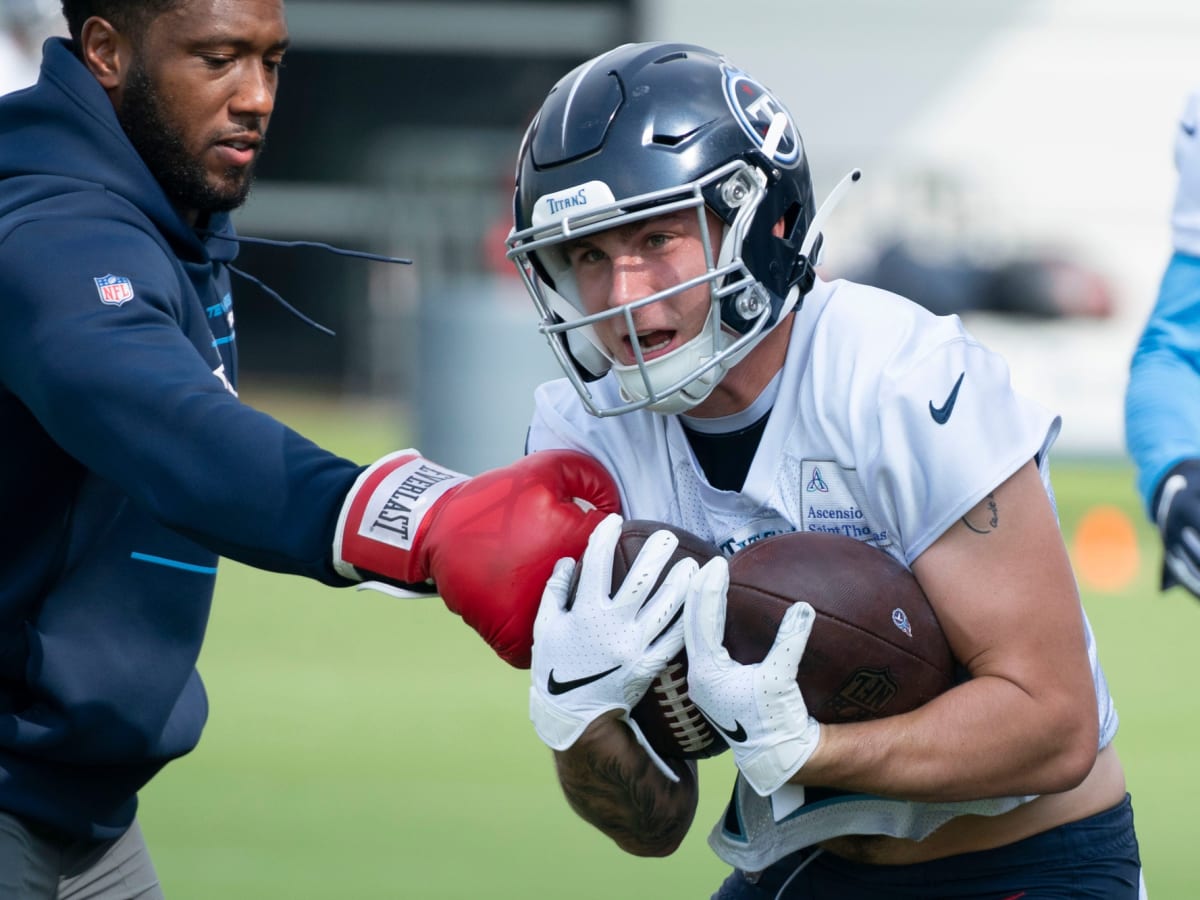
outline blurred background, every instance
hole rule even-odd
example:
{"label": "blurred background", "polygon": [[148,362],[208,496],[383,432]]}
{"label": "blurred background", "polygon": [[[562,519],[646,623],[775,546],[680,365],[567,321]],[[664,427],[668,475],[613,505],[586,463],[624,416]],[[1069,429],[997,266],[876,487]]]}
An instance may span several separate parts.
{"label": "blurred background", "polygon": [[[399,446],[418,446],[429,456],[471,474],[520,456],[535,383],[558,375],[529,302],[503,256],[517,143],[543,95],[574,64],[626,40],[681,40],[715,47],[773,89],[791,108],[805,141],[819,199],[854,166],[865,173],[829,223],[822,272],[889,286],[940,312],[959,312],[976,335],[1008,357],[1016,385],[1065,417],[1053,469],[1064,527],[1123,723],[1117,744],[1129,771],[1151,898],[1200,897],[1186,820],[1200,792],[1193,759],[1200,728],[1191,662],[1200,606],[1181,593],[1157,593],[1158,548],[1138,506],[1123,449],[1122,404],[1128,361],[1168,256],[1173,134],[1187,89],[1199,80],[1200,5],[1179,0],[908,0],[737,0],[519,0],[289,0],[292,43],[256,191],[236,219],[243,235],[309,240],[414,258],[412,268],[365,263],[315,251],[244,247],[239,264],[338,335],[333,339],[306,327],[249,284],[238,288],[242,396],[337,451],[364,462]],[[704,763],[701,814],[683,849],[670,861],[630,859],[574,817],[557,791],[548,756],[526,721],[527,674],[506,668],[435,599],[402,603],[223,564],[212,628],[201,663],[213,702],[212,720],[197,752],[169,767],[144,794],[143,821],[170,898],[707,897],[724,872],[703,841],[725,800],[733,766],[723,757]],[[0,93],[33,81],[41,38],[60,29],[56,0],[0,0]]]}
{"label": "blurred background", "polygon": [[534,330],[533,310],[501,256],[510,218],[513,159],[522,132],[547,89],[575,63],[625,40],[676,39],[718,48],[781,95],[799,122],[820,199],[854,165],[865,172],[829,226],[824,274],[876,281],[944,311],[960,311],[977,334],[1009,357],[1018,385],[1065,414],[1061,448],[1082,453],[1120,454],[1123,440],[1120,405],[1129,353],[1167,257],[1173,131],[1186,88],[1196,79],[1200,6],[1173,0],[974,0],[802,2],[795,0],[622,0],[615,2],[289,2],[294,41],[258,189],[238,219],[243,233],[324,240],[414,257],[411,271],[311,253],[246,249],[244,265],[340,334],[336,341],[299,327],[272,303],[243,290],[239,313],[247,372],[386,399],[411,422],[419,447],[468,472],[509,461],[520,451],[531,385],[558,372]]}
{"label": "blurred background", "polygon": [[[257,187],[236,221],[243,234],[280,239],[312,239],[415,258],[410,270],[313,252],[243,247],[241,264],[314,318],[339,332],[336,340],[304,327],[253,287],[240,290],[238,311],[245,381],[384,401],[412,427],[415,441],[429,454],[470,473],[509,461],[520,452],[531,386],[557,372],[536,331],[533,311],[502,254],[509,223],[513,164],[520,136],[550,85],[580,61],[626,40],[674,39],[716,47],[787,101],[805,140],[819,200],[853,166],[865,173],[828,227],[823,275],[870,281],[906,294],[940,312],[960,312],[979,336],[1009,357],[1017,384],[1065,414],[1061,448],[1085,454],[1122,453],[1120,402],[1129,354],[1167,256],[1172,134],[1186,89],[1195,79],[1200,6],[1178,0],[1005,0],[817,3],[806,0],[521,0],[290,1],[287,8],[293,39]],[[1,0],[9,28],[0,50],[0,91],[34,79],[39,38],[60,27],[57,0]]]}

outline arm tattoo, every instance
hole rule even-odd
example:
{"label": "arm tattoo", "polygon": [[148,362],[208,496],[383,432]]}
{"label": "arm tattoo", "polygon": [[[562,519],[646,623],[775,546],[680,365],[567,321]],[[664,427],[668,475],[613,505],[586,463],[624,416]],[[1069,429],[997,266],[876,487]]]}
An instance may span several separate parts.
{"label": "arm tattoo", "polygon": [[[967,528],[980,535],[988,534],[999,526],[999,513],[994,494],[989,494],[984,500],[966,515],[962,517],[962,521]],[[988,514],[983,516],[981,508],[986,503]],[[970,520],[975,517],[975,524]]]}
{"label": "arm tattoo", "polygon": [[629,737],[629,745],[616,753],[609,752],[613,747],[582,740],[567,751],[554,753],[558,777],[569,806],[582,818],[609,836],[625,851],[640,856],[665,856],[674,851],[685,836],[694,816],[698,797],[694,768],[687,762],[671,761],[680,779],[679,784],[670,783]]}

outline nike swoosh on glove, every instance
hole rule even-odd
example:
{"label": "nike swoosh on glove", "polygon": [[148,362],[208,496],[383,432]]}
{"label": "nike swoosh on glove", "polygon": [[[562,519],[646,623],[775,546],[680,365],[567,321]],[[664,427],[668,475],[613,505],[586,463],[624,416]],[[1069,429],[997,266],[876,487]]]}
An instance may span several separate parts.
{"label": "nike swoosh on glove", "polygon": [[661,772],[673,781],[679,780],[670,767],[654,752],[630,714],[657,675],[684,646],[680,611],[698,563],[688,558],[675,563],[656,592],[651,590],[678,544],[678,538],[666,529],[652,533],[646,540],[619,588],[612,594],[613,559],[623,523],[620,515],[608,515],[592,533],[580,562],[578,583],[572,596],[571,585],[577,564],[571,559],[560,559],[547,583],[533,628],[530,717],[540,738],[555,751],[572,746],[591,722],[609,710],[617,710]]}
{"label": "nike swoosh on glove", "polygon": [[727,560],[719,557],[708,562],[694,577],[684,611],[684,631],[688,662],[688,693],[707,718],[728,737],[739,770],[754,790],[764,798],[779,789],[808,761],[820,741],[820,724],[810,716],[795,677],[816,617],[812,607],[804,602],[795,603],[785,613],[771,649],[761,664],[743,665],[733,660],[723,644],[729,579]]}

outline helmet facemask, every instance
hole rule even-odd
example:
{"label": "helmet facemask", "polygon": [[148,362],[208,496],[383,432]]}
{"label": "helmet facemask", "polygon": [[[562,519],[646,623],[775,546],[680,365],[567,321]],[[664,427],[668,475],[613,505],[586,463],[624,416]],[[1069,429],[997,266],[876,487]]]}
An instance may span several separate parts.
{"label": "helmet facemask", "polygon": [[[756,280],[743,259],[745,240],[765,195],[766,175],[747,160],[734,160],[693,183],[615,201],[603,183],[588,185],[592,193],[584,212],[571,216],[572,207],[561,207],[561,198],[547,197],[545,207],[559,212],[536,219],[532,227],[510,234],[508,256],[514,260],[541,316],[540,329],[590,413],[599,416],[620,415],[640,408],[669,415],[686,411],[704,401],[727,371],[742,359],[778,319],[768,291]],[[621,306],[594,313],[586,313],[563,248],[566,243],[593,233],[691,208],[698,218],[706,270],[683,282]],[[634,313],[643,307],[673,297],[701,285],[708,287],[710,308],[700,333],[665,355],[646,361],[638,341],[631,341],[635,360],[632,365],[620,365],[601,343],[594,325],[619,316],[624,317],[627,333],[635,335]],[[622,404],[602,408],[587,384],[611,369],[620,384]],[[719,249],[715,259],[708,210],[719,203],[726,211]],[[594,206],[597,194],[608,202]],[[729,317],[741,327],[729,327]],[[791,303],[800,292],[792,290]]]}

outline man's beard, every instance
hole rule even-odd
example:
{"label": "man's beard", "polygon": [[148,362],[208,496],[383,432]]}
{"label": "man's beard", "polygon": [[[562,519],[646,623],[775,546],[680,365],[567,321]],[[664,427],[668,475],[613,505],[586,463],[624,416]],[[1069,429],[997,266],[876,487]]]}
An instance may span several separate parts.
{"label": "man's beard", "polygon": [[227,169],[218,186],[212,183],[201,160],[187,152],[180,129],[170,124],[165,113],[165,104],[152,79],[139,61],[135,60],[129,72],[121,105],[117,112],[118,118],[129,140],[173,204],[183,211],[196,211],[202,214],[230,211],[242,205],[248,196],[253,178],[253,165]]}

